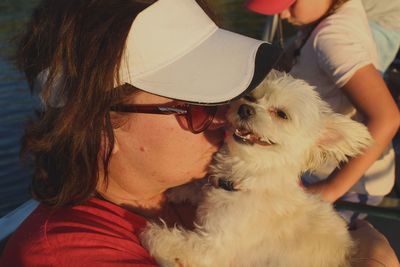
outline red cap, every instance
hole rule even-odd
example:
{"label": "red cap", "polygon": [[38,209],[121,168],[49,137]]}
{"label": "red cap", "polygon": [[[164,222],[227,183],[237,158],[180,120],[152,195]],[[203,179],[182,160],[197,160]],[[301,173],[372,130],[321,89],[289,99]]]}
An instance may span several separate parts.
{"label": "red cap", "polygon": [[291,6],[295,1],[296,0],[250,0],[244,5],[250,10],[259,13],[267,15],[271,15],[279,13]]}

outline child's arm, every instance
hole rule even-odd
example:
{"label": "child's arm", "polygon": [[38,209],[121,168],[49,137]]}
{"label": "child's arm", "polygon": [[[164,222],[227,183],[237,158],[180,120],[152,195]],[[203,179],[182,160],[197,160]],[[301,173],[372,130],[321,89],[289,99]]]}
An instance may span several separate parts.
{"label": "child's arm", "polygon": [[381,155],[384,150],[389,144],[399,128],[400,120],[399,110],[379,72],[375,68],[372,63],[358,70],[344,86],[342,89],[347,95],[357,110],[365,116],[365,122],[375,142],[372,147],[366,150],[364,154],[349,160],[346,164],[342,164],[340,169],[335,170],[328,179],[312,185],[308,188],[309,192],[320,193],[326,201],[333,202],[339,198],[349,190],[362,176],[366,171]]}

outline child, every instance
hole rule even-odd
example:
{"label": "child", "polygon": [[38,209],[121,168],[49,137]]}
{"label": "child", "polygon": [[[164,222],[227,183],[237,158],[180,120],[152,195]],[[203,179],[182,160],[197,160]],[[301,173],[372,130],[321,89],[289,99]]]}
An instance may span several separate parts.
{"label": "child", "polygon": [[365,123],[375,140],[374,145],[361,156],[350,159],[347,164],[342,164],[339,169],[334,162],[322,167],[314,173],[303,176],[310,192],[321,194],[326,201],[333,202],[342,197],[350,201],[359,201],[374,204],[379,203],[384,195],[389,193],[394,183],[394,152],[390,142],[398,129],[400,117],[399,111],[386,86],[378,69],[378,57],[376,48],[361,0],[296,0],[279,1],[275,0],[255,0],[247,2],[247,7],[254,11],[265,14],[280,14],[281,19],[287,19],[289,23],[300,26],[304,39],[300,42],[299,53],[290,72],[294,77],[302,79],[315,86],[323,99],[329,103],[335,111],[359,121]]}

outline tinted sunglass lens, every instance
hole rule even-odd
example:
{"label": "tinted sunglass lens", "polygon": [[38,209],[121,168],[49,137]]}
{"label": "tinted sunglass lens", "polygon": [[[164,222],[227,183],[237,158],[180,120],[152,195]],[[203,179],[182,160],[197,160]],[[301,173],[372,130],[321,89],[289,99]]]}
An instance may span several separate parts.
{"label": "tinted sunglass lens", "polygon": [[193,106],[195,105],[191,106],[191,122],[192,130],[195,132],[200,132],[205,130],[211,123],[215,115],[217,110],[217,106]]}

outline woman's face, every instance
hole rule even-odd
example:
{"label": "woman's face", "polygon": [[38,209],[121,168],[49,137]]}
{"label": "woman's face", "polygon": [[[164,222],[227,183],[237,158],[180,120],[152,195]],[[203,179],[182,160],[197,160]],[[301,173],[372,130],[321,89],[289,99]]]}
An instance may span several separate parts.
{"label": "woman's face", "polygon": [[282,19],[287,19],[289,23],[299,26],[306,25],[315,22],[327,13],[331,5],[333,0],[296,0],[289,8],[281,12],[280,15]]}
{"label": "woman's face", "polygon": [[[123,125],[115,130],[116,148],[111,158],[109,177],[110,183],[117,183],[127,191],[131,188],[132,192],[143,185],[159,191],[189,182],[194,179],[199,179],[204,177],[213,154],[221,147],[224,138],[225,112],[223,107],[218,110],[213,123],[204,133],[194,134],[188,130],[183,129],[178,122],[175,115],[167,115],[132,113],[126,115],[126,120]],[[133,95],[131,104],[171,104],[172,100],[162,97],[143,92]],[[138,182],[142,184],[138,186]]]}

